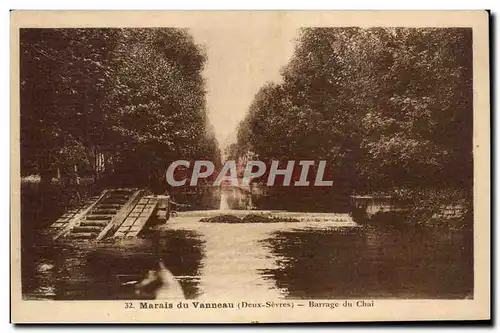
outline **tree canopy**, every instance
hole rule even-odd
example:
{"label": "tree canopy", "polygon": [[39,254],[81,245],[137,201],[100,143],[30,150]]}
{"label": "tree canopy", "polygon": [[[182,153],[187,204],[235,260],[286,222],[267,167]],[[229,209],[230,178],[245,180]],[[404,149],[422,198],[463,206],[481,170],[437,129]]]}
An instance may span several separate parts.
{"label": "tree canopy", "polygon": [[239,156],[251,151],[264,160],[319,159],[328,160],[330,176],[338,185],[361,191],[369,191],[399,187],[440,186],[471,188],[472,174],[472,35],[471,29],[397,28],[306,28],[301,31],[293,57],[283,69],[281,83],[268,83],[257,93],[246,117],[239,126],[237,143],[231,148],[232,155]]}
{"label": "tree canopy", "polygon": [[186,29],[160,28],[126,29],[20,29],[21,109],[21,170],[23,174],[38,173],[44,176],[52,176],[56,169],[78,164],[84,170],[92,171],[96,176],[105,171],[124,171],[133,179],[147,178],[152,172],[162,173],[169,162],[175,159],[218,158],[218,149],[214,134],[207,120],[204,83],[201,73],[205,62],[205,55]]}

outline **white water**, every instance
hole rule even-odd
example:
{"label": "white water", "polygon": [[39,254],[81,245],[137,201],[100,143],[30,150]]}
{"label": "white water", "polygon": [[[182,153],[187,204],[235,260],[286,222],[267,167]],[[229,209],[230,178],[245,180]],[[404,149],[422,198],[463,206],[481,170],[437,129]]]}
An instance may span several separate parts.
{"label": "white water", "polygon": [[[304,221],[291,223],[287,222],[245,224],[241,223],[209,223],[199,222],[200,217],[216,216],[220,211],[198,211],[182,212],[162,227],[165,230],[185,230],[194,231],[202,242],[203,262],[197,277],[201,294],[198,298],[208,300],[221,299],[244,299],[265,300],[281,298],[287,293],[276,285],[275,281],[262,271],[269,269],[275,269],[288,260],[272,252],[270,247],[266,245],[266,240],[273,236],[275,232],[289,230],[313,230],[321,232],[336,230],[340,227],[353,227],[357,225],[345,214],[312,214],[277,212],[272,214],[277,216],[305,218]],[[261,211],[227,210],[228,214],[241,217],[249,213],[267,215],[271,212]],[[342,222],[331,222],[336,219]],[[315,222],[318,218],[322,222]]]}
{"label": "white water", "polygon": [[220,203],[219,210],[229,210],[228,199],[227,193],[224,192],[226,191],[221,190],[221,198]]}

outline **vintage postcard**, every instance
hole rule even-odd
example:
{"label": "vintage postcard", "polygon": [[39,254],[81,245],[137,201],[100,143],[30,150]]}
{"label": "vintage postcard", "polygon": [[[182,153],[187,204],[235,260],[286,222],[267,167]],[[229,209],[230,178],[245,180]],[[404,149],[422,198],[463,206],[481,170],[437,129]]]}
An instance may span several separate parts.
{"label": "vintage postcard", "polygon": [[11,320],[15,323],[235,323],[476,320],[490,320],[490,188],[489,13],[483,11],[11,11],[11,209]]}

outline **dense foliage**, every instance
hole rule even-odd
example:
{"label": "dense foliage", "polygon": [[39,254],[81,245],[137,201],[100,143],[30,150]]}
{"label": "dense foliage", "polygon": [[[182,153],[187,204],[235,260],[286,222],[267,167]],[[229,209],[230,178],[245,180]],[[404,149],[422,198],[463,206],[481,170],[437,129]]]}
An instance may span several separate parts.
{"label": "dense foliage", "polygon": [[63,174],[77,165],[80,172],[87,172],[96,178],[105,179],[117,178],[139,185],[149,181],[152,176],[161,177],[170,161],[181,158],[186,159],[206,158],[217,159],[218,154],[215,136],[207,121],[204,84],[201,73],[205,62],[205,55],[186,30],[170,28],[148,29],[20,29],[21,107],[21,171],[23,175],[40,174],[42,181],[52,179],[58,169]]}
{"label": "dense foliage", "polygon": [[360,192],[370,192],[401,188],[438,188],[443,187],[472,189],[472,32],[468,29],[348,28],[307,28],[302,30],[293,56],[282,72],[283,83],[265,85],[257,94],[244,121],[239,126],[237,143],[230,148],[232,156],[242,156],[251,152],[264,160],[328,159],[330,178],[336,180],[336,190],[348,189]]}

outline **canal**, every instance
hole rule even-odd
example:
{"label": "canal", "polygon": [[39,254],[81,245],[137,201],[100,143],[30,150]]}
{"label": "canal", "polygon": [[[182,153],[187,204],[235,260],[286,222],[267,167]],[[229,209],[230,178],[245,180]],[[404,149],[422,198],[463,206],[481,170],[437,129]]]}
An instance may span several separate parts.
{"label": "canal", "polygon": [[24,299],[93,300],[136,299],[133,287],[126,282],[139,279],[161,259],[178,279],[189,299],[327,299],[364,298],[457,299],[473,297],[473,268],[472,237],[470,232],[427,228],[380,228],[355,226],[352,222],[333,221],[308,221],[306,212],[304,221],[248,224],[205,223],[199,221],[207,212],[185,212],[165,224],[154,228],[138,238],[114,242],[62,244],[55,245],[50,241],[37,237],[22,242],[22,286]]}

